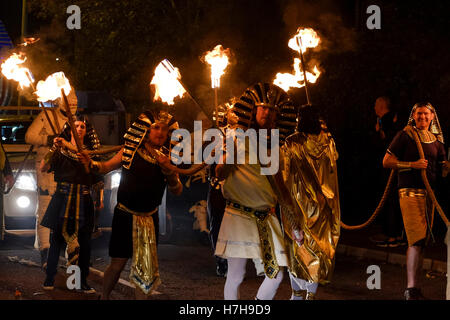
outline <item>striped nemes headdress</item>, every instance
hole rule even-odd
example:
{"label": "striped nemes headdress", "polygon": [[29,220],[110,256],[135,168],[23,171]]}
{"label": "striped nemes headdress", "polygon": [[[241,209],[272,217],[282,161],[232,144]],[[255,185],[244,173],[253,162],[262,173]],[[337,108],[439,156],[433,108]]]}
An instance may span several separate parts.
{"label": "striped nemes headdress", "polygon": [[172,115],[165,111],[154,112],[150,111],[145,111],[139,115],[138,119],[131,125],[127,131],[124,136],[125,143],[122,158],[122,164],[124,168],[129,169],[131,165],[132,161],[137,150],[142,143],[147,133],[155,124],[162,123],[168,126],[169,130],[168,135],[170,137],[172,131],[178,129],[179,127],[178,123]]}
{"label": "striped nemes headdress", "polygon": [[234,104],[233,111],[238,118],[238,122],[237,126],[245,130],[253,126],[255,121],[256,108],[260,106],[275,108],[278,113],[276,128],[279,129],[280,137],[280,143],[284,142],[285,138],[294,132],[296,127],[296,110],[294,105],[287,93],[279,87],[270,83],[258,83],[246,89],[237,102]]}

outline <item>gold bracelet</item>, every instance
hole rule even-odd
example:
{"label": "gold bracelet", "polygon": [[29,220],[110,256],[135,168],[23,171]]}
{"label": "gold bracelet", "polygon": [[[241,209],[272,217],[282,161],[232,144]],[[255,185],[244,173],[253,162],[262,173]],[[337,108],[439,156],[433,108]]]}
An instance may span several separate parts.
{"label": "gold bracelet", "polygon": [[398,169],[411,168],[411,162],[409,162],[397,161],[397,164],[396,165]]}

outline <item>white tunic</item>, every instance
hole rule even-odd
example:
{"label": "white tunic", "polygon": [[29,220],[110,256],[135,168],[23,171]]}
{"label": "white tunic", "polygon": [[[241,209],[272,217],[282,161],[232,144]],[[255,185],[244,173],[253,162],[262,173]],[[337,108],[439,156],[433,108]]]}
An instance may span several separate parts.
{"label": "white tunic", "polygon": [[[258,229],[255,218],[237,209],[227,206],[224,215],[218,237],[215,255],[225,258],[257,258],[262,259],[260,241]],[[226,180],[223,186],[223,192],[225,199],[238,203],[244,206],[259,210],[262,210],[274,207],[278,203],[275,195],[266,176],[260,174],[260,166],[256,164],[254,165],[234,165],[232,171]],[[280,224],[275,214],[271,214],[267,219],[274,246],[274,252],[279,266],[287,266],[287,258],[284,246],[283,235]]]}

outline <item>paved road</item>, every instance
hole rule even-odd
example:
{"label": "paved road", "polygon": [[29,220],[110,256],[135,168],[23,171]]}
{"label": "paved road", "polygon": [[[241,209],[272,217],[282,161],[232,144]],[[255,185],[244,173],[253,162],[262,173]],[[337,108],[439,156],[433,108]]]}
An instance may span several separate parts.
{"label": "paved road", "polygon": [[[159,259],[162,284],[152,298],[158,300],[222,300],[225,279],[215,276],[215,265],[209,246],[204,245],[197,241],[187,241],[188,246],[169,244],[159,244]],[[41,288],[45,275],[39,267],[35,266],[39,261],[39,253],[32,248],[34,237],[7,236],[6,240],[0,244],[0,299],[16,299],[16,290],[20,291],[20,299],[45,300],[67,300],[96,299],[98,295],[87,295],[67,290],[65,285],[66,281],[65,270],[60,267],[56,283],[56,288],[52,293],[44,292]],[[406,276],[403,268],[397,265],[383,264],[373,260],[359,260],[346,256],[337,256],[335,270],[332,283],[326,286],[319,287],[317,298],[325,300],[397,300],[402,299]],[[435,274],[432,279],[423,272],[423,291],[425,296],[434,300],[445,300],[446,279],[445,274]],[[100,238],[93,241],[93,267],[98,270],[104,271],[109,261],[107,254],[107,244],[109,237],[109,233],[104,233]],[[253,265],[250,261],[247,266],[247,274],[245,282],[241,285],[241,299],[253,300],[262,278],[257,276]],[[381,289],[368,290],[366,282],[369,276],[366,269],[371,265],[378,265],[380,269]],[[287,275],[285,276],[276,296],[275,300],[284,300],[289,299],[291,291]],[[118,286],[112,295],[112,299],[121,300],[133,299],[132,290],[124,286]],[[102,286],[100,277],[91,274],[89,279],[92,286],[100,292]],[[123,279],[128,280],[129,265],[122,274]]]}

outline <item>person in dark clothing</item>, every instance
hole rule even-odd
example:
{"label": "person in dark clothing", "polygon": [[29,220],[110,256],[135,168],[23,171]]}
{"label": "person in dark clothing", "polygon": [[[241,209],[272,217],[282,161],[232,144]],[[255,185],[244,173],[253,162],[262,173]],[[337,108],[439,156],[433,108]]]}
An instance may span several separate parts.
{"label": "person in dark clothing", "polygon": [[158,216],[157,212],[166,187],[176,196],[182,193],[182,185],[177,174],[164,168],[162,164],[170,162],[169,158],[165,155],[168,151],[164,146],[171,131],[178,128],[178,124],[172,116],[166,112],[153,113],[148,111],[141,114],[124,135],[125,143],[124,148],[111,159],[105,162],[92,161],[88,158],[85,159],[92,169],[100,173],[104,173],[122,167],[121,179],[117,195],[117,203],[114,212],[109,250],[111,261],[105,272],[102,299],[109,299],[110,294],[118,280],[121,272],[130,258],[132,258],[130,279],[136,286],[135,294],[137,299],[146,299],[151,292],[156,289],[160,282],[157,254]]}
{"label": "person in dark clothing", "polygon": [[[376,159],[376,174],[378,183],[377,190],[381,193],[384,189],[389,178],[390,170],[386,170],[380,165],[387,148],[397,132],[401,129],[397,120],[397,114],[391,108],[390,99],[384,95],[376,99],[374,110],[377,116],[377,122],[375,126],[375,137],[373,142],[373,146]],[[380,217],[382,229],[382,233],[371,238],[376,245],[382,247],[396,247],[400,245],[405,245],[403,227],[397,193],[391,193],[387,198]]]}
{"label": "person in dark clothing", "polygon": [[[209,222],[209,235],[213,252],[215,252],[216,245],[218,236],[226,205],[226,201],[223,196],[220,183],[215,175],[215,169],[216,165],[212,164],[209,168],[209,186],[207,200],[207,210]],[[221,277],[225,277],[227,273],[227,260],[222,258],[215,255],[216,267],[216,274]]]}
{"label": "person in dark clothing", "polygon": [[[41,163],[41,171],[54,172],[54,178],[57,183],[56,191],[52,198],[43,218],[41,224],[51,230],[50,239],[50,247],[48,257],[45,282],[43,286],[45,290],[53,290],[55,277],[61,248],[67,243],[68,264],[76,264],[80,267],[81,275],[81,290],[86,293],[92,293],[96,291],[88,285],[87,280],[89,269],[91,246],[91,237],[94,221],[94,208],[89,188],[98,180],[98,176],[87,170],[79,160],[78,156],[72,150],[76,144],[68,124],[67,123],[61,135],[55,138],[53,146],[47,156]],[[83,116],[77,116],[75,123],[76,131],[85,148],[92,150],[97,149],[99,145],[97,136],[94,130]],[[68,144],[72,144],[72,148],[68,148]]]}
{"label": "person in dark clothing", "polygon": [[[421,269],[423,250],[432,230],[433,218],[433,212],[430,199],[422,179],[421,170],[426,168],[426,176],[433,190],[436,185],[436,181],[439,175],[445,176],[449,168],[449,163],[446,159],[443,136],[435,109],[430,103],[417,103],[413,108],[407,126],[397,134],[387,150],[383,162],[384,167],[398,169],[398,190],[402,215],[408,242],[406,261],[407,273],[407,287],[404,294],[406,300],[424,299],[418,286],[418,274]],[[419,138],[421,147],[424,153],[425,159],[419,158],[419,151],[414,138],[416,134]]]}

